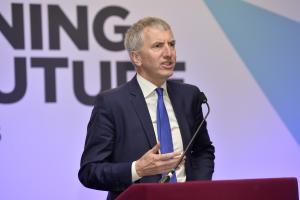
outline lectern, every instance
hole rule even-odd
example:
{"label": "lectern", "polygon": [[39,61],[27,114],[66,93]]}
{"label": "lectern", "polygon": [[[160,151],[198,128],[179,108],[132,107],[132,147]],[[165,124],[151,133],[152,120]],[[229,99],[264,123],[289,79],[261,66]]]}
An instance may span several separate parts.
{"label": "lectern", "polygon": [[158,183],[140,184],[133,184],[118,197],[117,200],[165,200],[169,199],[174,200],[189,200],[193,199],[210,200],[299,200],[297,180],[296,178],[269,178],[267,179],[254,179],[232,180],[201,181],[181,183],[168,183],[162,184]]}

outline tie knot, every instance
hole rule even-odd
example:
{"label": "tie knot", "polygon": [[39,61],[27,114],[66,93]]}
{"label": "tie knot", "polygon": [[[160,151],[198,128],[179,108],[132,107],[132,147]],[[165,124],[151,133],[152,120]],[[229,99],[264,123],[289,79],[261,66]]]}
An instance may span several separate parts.
{"label": "tie knot", "polygon": [[158,95],[159,96],[163,96],[163,88],[156,88],[155,90]]}

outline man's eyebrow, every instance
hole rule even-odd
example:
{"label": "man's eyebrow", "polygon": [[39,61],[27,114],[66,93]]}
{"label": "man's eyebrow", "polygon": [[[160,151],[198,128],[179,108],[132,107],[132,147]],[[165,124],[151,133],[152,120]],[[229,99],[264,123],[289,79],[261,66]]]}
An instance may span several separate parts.
{"label": "man's eyebrow", "polygon": [[[153,44],[158,43],[165,43],[165,41],[161,40],[157,40],[153,42]],[[174,39],[167,41],[169,44],[171,42],[172,43],[177,41]]]}

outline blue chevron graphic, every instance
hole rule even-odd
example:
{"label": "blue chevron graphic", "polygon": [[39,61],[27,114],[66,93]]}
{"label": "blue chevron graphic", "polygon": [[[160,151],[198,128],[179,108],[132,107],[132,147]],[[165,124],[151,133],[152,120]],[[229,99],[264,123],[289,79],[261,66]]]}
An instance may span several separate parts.
{"label": "blue chevron graphic", "polygon": [[206,4],[220,25],[230,41],[269,100],[299,145],[300,145],[300,23],[268,11],[240,0],[229,0],[225,1],[211,0],[205,0]]}

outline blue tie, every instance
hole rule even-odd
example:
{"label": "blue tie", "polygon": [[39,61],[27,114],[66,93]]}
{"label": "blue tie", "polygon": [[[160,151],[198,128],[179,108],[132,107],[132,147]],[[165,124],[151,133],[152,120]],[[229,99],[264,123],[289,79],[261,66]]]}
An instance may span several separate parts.
{"label": "blue tie", "polygon": [[[167,153],[173,152],[174,151],[173,147],[171,131],[169,120],[166,108],[164,104],[163,95],[163,88],[157,88],[155,89],[156,91],[158,96],[157,107],[157,130],[158,138],[160,142],[160,150],[162,154]],[[170,182],[177,182],[175,173],[171,178]]]}

